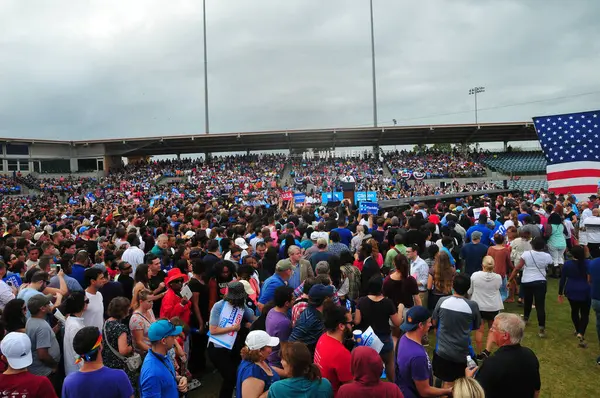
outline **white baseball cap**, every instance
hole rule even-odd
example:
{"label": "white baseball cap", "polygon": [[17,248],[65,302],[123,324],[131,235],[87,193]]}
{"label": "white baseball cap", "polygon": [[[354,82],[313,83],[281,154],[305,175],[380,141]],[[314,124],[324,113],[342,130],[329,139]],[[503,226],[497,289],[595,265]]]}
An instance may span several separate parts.
{"label": "white baseball cap", "polygon": [[5,356],[10,367],[17,370],[29,367],[32,363],[31,340],[25,333],[11,332],[5,336],[0,345],[0,349],[3,355]]}
{"label": "white baseball cap", "polygon": [[248,246],[244,238],[242,237],[237,237],[234,242],[236,246],[240,247],[241,249],[245,250],[249,247]]}
{"label": "white baseball cap", "polygon": [[276,337],[272,337],[264,331],[257,330],[255,331],[251,331],[246,338],[245,343],[247,347],[251,350],[257,350],[261,349],[266,346],[275,347],[279,344],[280,340]]}

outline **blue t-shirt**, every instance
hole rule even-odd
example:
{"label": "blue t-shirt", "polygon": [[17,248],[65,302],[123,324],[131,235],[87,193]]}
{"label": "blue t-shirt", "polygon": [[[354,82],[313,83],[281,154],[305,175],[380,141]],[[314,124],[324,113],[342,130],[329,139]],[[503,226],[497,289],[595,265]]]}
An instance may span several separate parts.
{"label": "blue t-shirt", "polygon": [[600,300],[600,257],[590,261],[588,271],[591,279],[592,299],[596,300]]}
{"label": "blue t-shirt", "polygon": [[414,380],[420,381],[427,380],[431,386],[432,380],[432,374],[431,363],[425,348],[421,345],[410,339],[404,334],[398,344],[398,352],[396,362],[396,373],[395,382],[400,388],[405,398],[419,398],[420,396],[416,387]]}
{"label": "blue t-shirt", "polygon": [[351,241],[353,237],[352,232],[346,228],[336,228],[331,231],[335,231],[339,233],[341,239],[340,241],[347,246],[350,246]]}
{"label": "blue t-shirt", "polygon": [[586,271],[583,276],[580,271],[578,261],[569,260],[564,264],[559,284],[559,294],[564,292],[568,299],[576,301],[590,301],[590,286],[587,280],[587,271],[589,268],[589,260],[585,260],[584,268]]}
{"label": "blue t-shirt", "polygon": [[141,370],[140,378],[139,378],[141,398],[179,398],[179,393],[177,387],[176,376],[176,372],[169,356],[164,356],[154,353],[150,349],[144,360]]}
{"label": "blue t-shirt", "polygon": [[467,243],[461,250],[460,257],[465,260],[465,273],[469,276],[478,271],[482,270],[482,262],[483,258],[487,255],[488,246],[482,243]]}
{"label": "blue t-shirt", "polygon": [[[29,299],[35,295],[42,295],[44,294],[35,289],[27,287],[23,289],[18,293],[17,298],[20,299],[24,300],[25,303],[27,307],[28,308],[28,303]],[[27,309],[27,310],[26,316],[28,320],[31,316],[29,309]]]}
{"label": "blue t-shirt", "polygon": [[476,223],[476,224],[468,229],[466,233],[466,240],[471,243],[471,236],[473,232],[478,231],[482,233],[481,242],[482,243],[488,244],[493,236],[492,234],[492,230],[485,225],[480,223]]}
{"label": "blue t-shirt", "polygon": [[285,281],[277,274],[275,274],[270,277],[266,279],[261,290],[260,296],[258,301],[262,304],[266,304],[267,303],[274,298],[274,294],[276,289],[281,286],[285,286]]}
{"label": "blue t-shirt", "polygon": [[272,376],[268,375],[263,368],[261,368],[258,364],[244,360],[243,359],[238,368],[237,372],[237,376],[236,397],[242,397],[242,383],[248,378],[253,377],[258,379],[264,381],[265,385],[264,386],[263,392],[268,390],[272,384],[280,379],[279,375],[269,366]]}
{"label": "blue t-shirt", "polygon": [[78,398],[82,397],[91,398],[130,398],[134,393],[134,391],[128,377],[124,371],[119,369],[112,369],[105,366],[97,370],[89,372],[75,372],[66,377],[63,384],[62,391],[62,398]]}

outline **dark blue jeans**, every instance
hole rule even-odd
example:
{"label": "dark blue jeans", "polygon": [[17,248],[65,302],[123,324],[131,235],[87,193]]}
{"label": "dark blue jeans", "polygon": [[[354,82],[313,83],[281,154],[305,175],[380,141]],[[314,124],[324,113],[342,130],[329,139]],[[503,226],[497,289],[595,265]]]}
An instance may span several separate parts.
{"label": "dark blue jeans", "polygon": [[600,300],[597,300],[593,299],[592,302],[592,308],[594,309],[596,316],[596,325],[597,333],[599,341],[600,341]]}

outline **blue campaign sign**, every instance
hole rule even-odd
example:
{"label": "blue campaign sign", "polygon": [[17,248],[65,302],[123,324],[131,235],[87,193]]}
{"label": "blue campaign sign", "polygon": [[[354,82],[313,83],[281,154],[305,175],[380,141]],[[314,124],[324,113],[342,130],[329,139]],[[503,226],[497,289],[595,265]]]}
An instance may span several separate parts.
{"label": "blue campaign sign", "polygon": [[366,214],[370,213],[373,214],[377,214],[379,209],[379,206],[377,202],[366,202],[364,201],[359,203],[359,213],[362,214]]}
{"label": "blue campaign sign", "polygon": [[325,205],[330,201],[342,201],[343,199],[343,192],[325,192],[327,193],[322,193],[322,204]]}
{"label": "blue campaign sign", "polygon": [[369,192],[361,191],[355,191],[354,198],[354,202],[357,203],[364,201],[375,202],[377,202],[377,192],[373,191],[367,191]]}
{"label": "blue campaign sign", "polygon": [[294,193],[294,203],[299,204],[299,203],[303,203],[305,202],[306,194],[304,193]]}

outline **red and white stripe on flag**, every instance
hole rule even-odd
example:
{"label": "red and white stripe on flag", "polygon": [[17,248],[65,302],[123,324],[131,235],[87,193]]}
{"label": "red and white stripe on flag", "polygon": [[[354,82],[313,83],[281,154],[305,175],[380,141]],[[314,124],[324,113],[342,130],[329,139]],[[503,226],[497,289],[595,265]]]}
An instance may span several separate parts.
{"label": "red and white stripe on flag", "polygon": [[586,201],[587,196],[597,193],[600,180],[600,162],[592,161],[579,161],[566,163],[550,165],[547,166],[547,177],[549,190],[559,194],[573,193]]}

